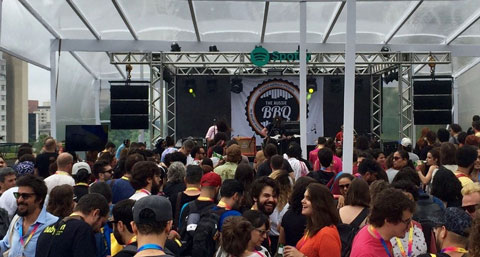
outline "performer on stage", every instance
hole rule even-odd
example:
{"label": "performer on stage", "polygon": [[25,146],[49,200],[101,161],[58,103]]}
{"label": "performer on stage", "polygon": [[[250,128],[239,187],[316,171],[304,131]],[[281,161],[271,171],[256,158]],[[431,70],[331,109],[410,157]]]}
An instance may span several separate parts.
{"label": "performer on stage", "polygon": [[215,124],[209,127],[205,137],[207,140],[207,144],[211,141],[213,141],[214,137],[218,132],[222,132],[227,134],[228,137],[229,133],[231,130],[228,126],[224,119],[218,120],[215,119],[213,120]]}
{"label": "performer on stage", "polygon": [[280,116],[275,116],[272,122],[262,129],[261,134],[264,137],[274,137],[278,135],[280,139],[281,138],[285,137],[284,119]]}

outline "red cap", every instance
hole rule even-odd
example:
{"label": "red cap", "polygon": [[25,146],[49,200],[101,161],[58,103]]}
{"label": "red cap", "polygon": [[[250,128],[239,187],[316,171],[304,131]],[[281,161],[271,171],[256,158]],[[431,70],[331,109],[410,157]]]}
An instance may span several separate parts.
{"label": "red cap", "polygon": [[202,185],[200,186],[207,186],[214,187],[221,186],[221,183],[222,181],[220,176],[214,172],[208,172],[202,176],[200,184]]}

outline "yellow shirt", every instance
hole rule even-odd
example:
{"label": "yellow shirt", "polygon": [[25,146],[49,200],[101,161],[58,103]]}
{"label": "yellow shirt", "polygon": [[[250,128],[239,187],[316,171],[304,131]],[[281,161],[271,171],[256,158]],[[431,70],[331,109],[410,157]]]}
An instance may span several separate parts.
{"label": "yellow shirt", "polygon": [[473,183],[473,182],[469,177],[465,175],[463,176],[458,176],[463,173],[458,172],[454,172],[454,173],[458,179],[461,183],[462,184],[462,188],[471,183]]}

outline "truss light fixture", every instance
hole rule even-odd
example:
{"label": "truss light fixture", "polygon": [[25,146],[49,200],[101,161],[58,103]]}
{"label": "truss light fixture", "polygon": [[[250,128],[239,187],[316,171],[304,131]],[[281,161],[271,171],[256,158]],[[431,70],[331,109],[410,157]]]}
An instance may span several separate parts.
{"label": "truss light fixture", "polygon": [[310,77],[308,78],[307,79],[307,93],[310,95],[316,92],[317,90],[317,83],[315,78],[314,77]]}
{"label": "truss light fixture", "polygon": [[194,79],[189,79],[185,81],[185,91],[194,97],[196,97],[196,93],[195,95],[196,89],[196,84]]}
{"label": "truss light fixture", "polygon": [[386,54],[390,52],[390,48],[389,47],[385,45],[385,46],[382,47],[380,51],[383,53],[386,53],[382,55],[384,56],[382,57],[388,58],[388,56],[390,55]]}
{"label": "truss light fixture", "polygon": [[238,94],[242,92],[243,90],[243,86],[242,79],[237,77],[231,79],[231,92]]}
{"label": "truss light fixture", "polygon": [[171,45],[171,52],[180,52],[181,50],[181,48],[177,42],[173,42]]}
{"label": "truss light fixture", "polygon": [[209,52],[219,52],[219,51],[216,45],[213,45],[209,46]]}

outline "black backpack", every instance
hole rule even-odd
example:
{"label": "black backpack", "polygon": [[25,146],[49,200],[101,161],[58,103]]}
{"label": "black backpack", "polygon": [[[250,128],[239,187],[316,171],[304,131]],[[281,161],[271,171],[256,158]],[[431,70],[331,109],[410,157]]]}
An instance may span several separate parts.
{"label": "black backpack", "polygon": [[191,201],[193,202],[188,203],[189,211],[188,215],[186,217],[182,222],[183,223],[181,227],[180,235],[182,239],[182,246],[180,250],[181,256],[190,256],[192,251],[193,241],[195,233],[200,221],[202,214],[206,211],[210,210],[215,206],[212,201],[212,204],[202,209],[199,209],[196,201]]}
{"label": "black backpack", "polygon": [[359,227],[363,220],[367,217],[369,212],[369,208],[364,208],[350,224],[344,224],[342,223],[338,225],[337,226],[338,231],[340,236],[342,248],[341,255],[343,257],[349,257],[354,238],[358,232],[360,228]]}

